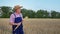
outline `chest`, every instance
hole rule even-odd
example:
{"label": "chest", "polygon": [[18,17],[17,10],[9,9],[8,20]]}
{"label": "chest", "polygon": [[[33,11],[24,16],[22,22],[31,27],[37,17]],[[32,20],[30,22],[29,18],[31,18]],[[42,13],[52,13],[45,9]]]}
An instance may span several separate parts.
{"label": "chest", "polygon": [[17,23],[22,22],[22,18],[21,15],[15,15],[14,13],[15,19],[14,17],[14,22]]}

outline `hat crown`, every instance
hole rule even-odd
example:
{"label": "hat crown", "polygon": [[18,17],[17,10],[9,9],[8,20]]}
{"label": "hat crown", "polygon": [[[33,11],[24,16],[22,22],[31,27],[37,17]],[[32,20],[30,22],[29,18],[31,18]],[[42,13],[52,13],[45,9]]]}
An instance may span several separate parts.
{"label": "hat crown", "polygon": [[17,5],[13,7],[15,8],[13,9],[18,9],[23,7],[19,5]]}

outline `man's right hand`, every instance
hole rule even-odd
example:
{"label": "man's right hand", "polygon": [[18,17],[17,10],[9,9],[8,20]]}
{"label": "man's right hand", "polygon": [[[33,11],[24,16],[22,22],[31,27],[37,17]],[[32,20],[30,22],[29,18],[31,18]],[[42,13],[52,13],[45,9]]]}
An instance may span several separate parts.
{"label": "man's right hand", "polygon": [[17,26],[20,26],[21,24],[22,23],[18,23]]}

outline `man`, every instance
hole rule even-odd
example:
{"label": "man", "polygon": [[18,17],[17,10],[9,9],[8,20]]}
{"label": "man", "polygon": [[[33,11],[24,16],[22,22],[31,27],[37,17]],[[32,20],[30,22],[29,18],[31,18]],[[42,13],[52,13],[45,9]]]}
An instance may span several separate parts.
{"label": "man", "polygon": [[[24,32],[23,32],[23,25],[22,25],[23,17],[21,11],[22,6],[16,5],[16,6],[14,6],[14,13],[13,14],[11,14],[11,16],[10,16],[10,24],[12,25],[12,32],[13,34],[24,34]],[[18,27],[17,26],[18,26]],[[16,28],[17,27],[17,28]]]}

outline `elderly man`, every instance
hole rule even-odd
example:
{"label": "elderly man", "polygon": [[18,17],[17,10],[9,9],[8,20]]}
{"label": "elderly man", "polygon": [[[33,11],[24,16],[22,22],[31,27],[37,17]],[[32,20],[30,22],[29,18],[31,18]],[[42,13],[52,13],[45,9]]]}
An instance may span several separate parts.
{"label": "elderly man", "polygon": [[22,6],[17,5],[15,6],[14,7],[14,12],[15,13],[11,14],[10,19],[10,23],[12,26],[12,33],[15,34],[24,34],[23,29],[22,20],[23,22],[23,17],[21,11]]}

